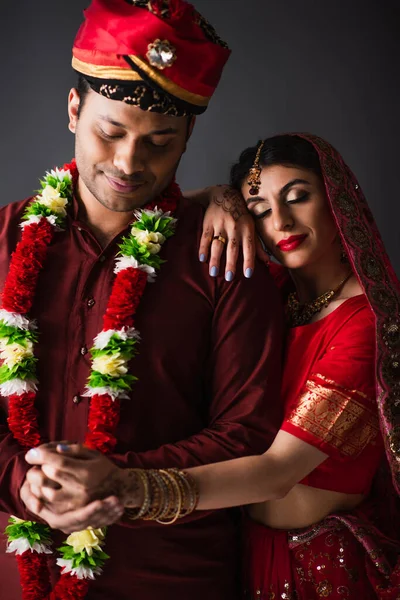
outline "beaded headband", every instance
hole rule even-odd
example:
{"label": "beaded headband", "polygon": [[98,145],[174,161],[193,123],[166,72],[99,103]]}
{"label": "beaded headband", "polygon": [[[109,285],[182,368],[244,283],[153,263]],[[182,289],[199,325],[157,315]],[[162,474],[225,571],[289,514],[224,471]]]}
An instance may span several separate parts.
{"label": "beaded headband", "polygon": [[258,194],[261,183],[260,175],[262,170],[260,166],[260,157],[262,149],[264,145],[264,141],[261,141],[258,147],[253,165],[249,172],[249,174],[247,182],[250,187],[249,191],[250,195],[254,196]]}

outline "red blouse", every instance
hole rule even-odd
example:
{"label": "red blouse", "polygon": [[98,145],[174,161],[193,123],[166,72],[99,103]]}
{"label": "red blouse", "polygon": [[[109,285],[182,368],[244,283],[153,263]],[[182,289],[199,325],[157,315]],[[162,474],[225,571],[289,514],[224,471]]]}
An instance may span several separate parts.
{"label": "red blouse", "polygon": [[374,316],[364,295],[359,295],[345,301],[334,311],[326,317],[307,325],[293,328],[289,332],[282,391],[285,409],[285,417],[282,429],[326,453],[329,457],[299,483],[319,488],[346,493],[368,493],[373,478],[383,455],[383,442],[380,432],[376,402],[375,381],[375,333]]}

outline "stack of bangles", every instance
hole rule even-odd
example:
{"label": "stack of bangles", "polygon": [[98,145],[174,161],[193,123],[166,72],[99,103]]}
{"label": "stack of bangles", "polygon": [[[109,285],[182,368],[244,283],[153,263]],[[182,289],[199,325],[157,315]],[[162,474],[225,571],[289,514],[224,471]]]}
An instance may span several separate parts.
{"label": "stack of bangles", "polygon": [[195,481],[188,473],[175,469],[161,469],[153,470],[131,469],[137,476],[141,484],[143,491],[143,501],[141,507],[132,509],[130,508],[125,509],[126,516],[133,520],[139,519],[152,520],[165,525],[169,525],[190,514],[196,509],[199,499],[199,492]]}

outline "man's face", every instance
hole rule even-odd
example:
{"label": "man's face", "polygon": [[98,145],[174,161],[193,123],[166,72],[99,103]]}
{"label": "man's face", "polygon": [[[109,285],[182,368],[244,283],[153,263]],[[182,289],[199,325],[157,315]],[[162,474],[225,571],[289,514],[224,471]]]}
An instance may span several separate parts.
{"label": "man's face", "polygon": [[112,211],[127,212],[139,207],[156,197],[166,188],[173,178],[186,145],[188,134],[188,124],[187,117],[174,117],[147,111],[120,101],[110,100],[93,91],[89,91],[78,119],[79,93],[74,89],[70,91],[69,104],[70,129],[75,135],[75,154],[80,177],[78,188],[82,198],[87,198],[89,194],[105,207]]}

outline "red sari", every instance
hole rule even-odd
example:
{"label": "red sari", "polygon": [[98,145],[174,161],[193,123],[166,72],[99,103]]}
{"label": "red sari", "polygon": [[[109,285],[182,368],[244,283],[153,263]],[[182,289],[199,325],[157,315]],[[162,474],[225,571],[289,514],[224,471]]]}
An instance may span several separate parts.
{"label": "red sari", "polygon": [[[306,529],[289,531],[272,529],[247,519],[245,526],[244,595],[247,599],[315,600],[319,599],[400,600],[400,537],[396,529],[400,524],[398,497],[400,482],[400,352],[400,296],[399,283],[385,253],[381,239],[359,186],[338,153],[324,141],[312,136],[302,135],[312,143],[319,154],[328,199],[349,259],[365,294],[348,299],[326,318],[289,331],[282,391],[285,413],[282,429],[326,453],[329,457],[300,483],[317,488],[367,496],[367,501],[350,513],[336,513]],[[282,268],[273,267],[277,282],[285,294],[290,283]]]}

